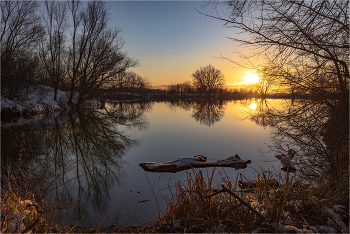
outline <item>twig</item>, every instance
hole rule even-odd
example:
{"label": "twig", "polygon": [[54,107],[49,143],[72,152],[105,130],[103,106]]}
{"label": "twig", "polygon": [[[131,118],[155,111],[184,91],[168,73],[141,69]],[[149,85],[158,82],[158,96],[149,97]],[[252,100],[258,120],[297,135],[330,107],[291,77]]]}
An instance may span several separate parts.
{"label": "twig", "polygon": [[245,206],[254,213],[260,218],[266,222],[267,221],[265,217],[263,216],[257,211],[248,204],[238,196],[230,190],[228,189],[223,185],[222,184],[222,189],[219,191],[208,196],[206,197],[208,198],[212,196],[216,195],[220,193],[227,192],[236,198],[241,204]]}
{"label": "twig", "polygon": [[157,203],[158,210],[158,214],[160,214],[160,211],[158,201],[156,196],[153,190],[153,188],[148,178],[146,171],[145,170],[145,174],[149,184],[154,197],[155,197],[155,199]]}

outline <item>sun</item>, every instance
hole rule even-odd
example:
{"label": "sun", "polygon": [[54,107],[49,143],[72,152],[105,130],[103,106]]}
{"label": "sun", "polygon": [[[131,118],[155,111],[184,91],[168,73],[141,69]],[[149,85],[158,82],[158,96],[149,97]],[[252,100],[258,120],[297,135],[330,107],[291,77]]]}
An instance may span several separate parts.
{"label": "sun", "polygon": [[255,83],[259,81],[259,76],[256,74],[251,72],[247,72],[244,76],[244,79],[246,83]]}

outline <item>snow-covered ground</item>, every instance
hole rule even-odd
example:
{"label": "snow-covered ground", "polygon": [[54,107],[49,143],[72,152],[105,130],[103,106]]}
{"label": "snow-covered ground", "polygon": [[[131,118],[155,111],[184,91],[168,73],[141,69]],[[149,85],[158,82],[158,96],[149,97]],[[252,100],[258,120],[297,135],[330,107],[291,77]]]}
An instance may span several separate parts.
{"label": "snow-covered ground", "polygon": [[10,111],[24,113],[22,112],[36,113],[40,114],[41,113],[53,112],[69,108],[66,104],[68,100],[66,92],[57,91],[57,101],[54,100],[54,90],[50,87],[39,85],[40,86],[31,87],[28,91],[28,98],[22,97],[17,98],[13,100],[10,100],[1,96],[1,110],[6,109]]}
{"label": "snow-covered ground", "polygon": [[[1,96],[1,112],[16,114],[16,116],[21,118],[15,118],[16,125],[21,125],[23,124],[35,122],[44,118],[47,118],[46,114],[49,114],[51,116],[55,116],[60,112],[69,110],[69,106],[67,105],[68,99],[68,92],[64,92],[59,90],[57,92],[57,101],[54,100],[54,89],[46,86],[39,85],[32,87],[28,90],[28,97],[23,96],[15,99],[14,100],[10,100]],[[96,108],[102,104],[96,100],[89,100],[84,106],[88,108]],[[30,114],[30,118],[26,117]],[[2,125],[4,124],[2,121]]]}

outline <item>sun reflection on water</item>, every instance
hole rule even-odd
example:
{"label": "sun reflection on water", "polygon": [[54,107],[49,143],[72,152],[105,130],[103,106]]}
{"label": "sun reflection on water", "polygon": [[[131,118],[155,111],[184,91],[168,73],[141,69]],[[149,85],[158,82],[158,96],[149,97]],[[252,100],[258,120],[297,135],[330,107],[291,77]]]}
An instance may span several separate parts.
{"label": "sun reflection on water", "polygon": [[249,106],[251,110],[252,108],[252,110],[256,109],[257,106],[254,100],[250,105],[251,106]]}

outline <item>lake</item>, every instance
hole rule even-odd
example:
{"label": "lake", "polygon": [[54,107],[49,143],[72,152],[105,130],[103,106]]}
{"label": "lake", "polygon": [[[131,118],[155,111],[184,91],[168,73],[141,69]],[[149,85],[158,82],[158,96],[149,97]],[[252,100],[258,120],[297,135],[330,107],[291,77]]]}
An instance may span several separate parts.
{"label": "lake", "polygon": [[[155,212],[159,217],[170,198],[169,188],[177,181],[183,181],[191,170],[174,173],[158,173],[146,172],[138,165],[143,162],[167,162],[181,157],[206,156],[208,161],[214,162],[238,154],[243,160],[252,160],[246,169],[220,168],[215,170],[215,182],[220,183],[221,175],[227,176],[233,183],[241,179],[258,179],[258,172],[269,171],[278,175],[281,166],[279,161],[273,156],[277,153],[270,149],[273,143],[270,126],[259,115],[258,111],[265,105],[277,110],[290,105],[290,101],[277,99],[261,100],[249,99],[251,100],[184,102],[148,102],[134,103],[106,102],[105,108],[84,113],[73,113],[44,118],[38,122],[19,125],[2,124],[2,159],[7,162],[2,168],[10,168],[12,162],[22,161],[24,171],[32,167],[31,176],[43,180],[40,185],[42,194],[48,202],[72,201],[74,203],[67,211],[71,218],[61,217],[60,222],[74,225],[78,217],[98,226],[105,216],[102,227],[108,226],[112,222],[125,225],[136,224],[146,224],[155,220]],[[204,174],[212,172],[212,168],[202,169]],[[61,203],[62,210],[66,203]]]}

